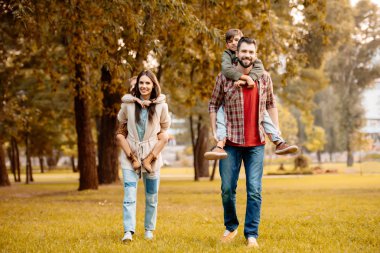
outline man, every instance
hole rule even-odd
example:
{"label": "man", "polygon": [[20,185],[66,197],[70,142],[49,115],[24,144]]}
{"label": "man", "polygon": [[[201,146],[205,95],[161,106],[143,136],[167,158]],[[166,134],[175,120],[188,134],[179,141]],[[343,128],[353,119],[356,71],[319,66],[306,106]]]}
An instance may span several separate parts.
{"label": "man", "polygon": [[[242,161],[244,162],[246,178],[247,197],[247,201],[244,232],[249,247],[258,247],[257,239],[260,219],[261,199],[261,191],[263,168],[265,137],[265,133],[262,124],[265,112],[267,110],[274,124],[278,127],[278,114],[273,93],[272,80],[266,71],[254,87],[247,87],[244,81],[235,82],[227,78],[221,73],[218,75],[209,105],[209,110],[213,135],[216,136],[216,113],[221,104],[224,104],[225,113],[227,124],[227,138],[225,150],[229,156],[225,159],[220,161],[219,168],[222,181],[222,199],[224,210],[224,224],[226,228],[222,238],[222,242],[231,242],[236,235],[239,223],[236,212],[236,188]],[[238,62],[236,69],[245,75],[248,75],[256,58],[256,42],[252,39],[243,36],[238,42],[237,51]]]}

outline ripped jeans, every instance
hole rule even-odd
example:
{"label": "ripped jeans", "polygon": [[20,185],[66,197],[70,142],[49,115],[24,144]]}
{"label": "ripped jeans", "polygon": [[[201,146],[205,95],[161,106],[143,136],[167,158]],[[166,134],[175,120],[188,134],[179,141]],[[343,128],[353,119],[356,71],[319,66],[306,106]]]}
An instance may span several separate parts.
{"label": "ripped jeans", "polygon": [[[122,169],[123,177],[124,190],[123,211],[123,220],[124,232],[130,231],[133,233],[135,232],[136,224],[136,208],[137,192],[137,188],[139,177],[140,176],[131,170]],[[145,221],[144,225],[146,230],[155,230],[157,215],[158,194],[159,184],[159,173],[155,173],[152,175],[143,172],[143,180],[145,188]]]}

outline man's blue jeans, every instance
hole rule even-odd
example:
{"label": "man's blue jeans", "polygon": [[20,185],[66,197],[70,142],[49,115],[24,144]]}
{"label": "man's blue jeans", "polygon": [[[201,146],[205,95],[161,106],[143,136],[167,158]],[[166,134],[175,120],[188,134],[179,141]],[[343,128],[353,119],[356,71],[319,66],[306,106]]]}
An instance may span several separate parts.
{"label": "man's blue jeans", "polygon": [[226,159],[220,160],[220,166],[219,166],[222,183],[221,187],[222,193],[222,199],[224,211],[224,224],[227,230],[232,231],[238,228],[239,223],[236,212],[236,191],[239,174],[242,161],[244,162],[246,178],[247,199],[246,214],[245,219],[244,234],[246,238],[251,237],[258,238],[258,229],[260,221],[261,199],[262,179],[263,171],[264,145],[253,147],[238,147],[225,145],[225,150],[229,156]]}

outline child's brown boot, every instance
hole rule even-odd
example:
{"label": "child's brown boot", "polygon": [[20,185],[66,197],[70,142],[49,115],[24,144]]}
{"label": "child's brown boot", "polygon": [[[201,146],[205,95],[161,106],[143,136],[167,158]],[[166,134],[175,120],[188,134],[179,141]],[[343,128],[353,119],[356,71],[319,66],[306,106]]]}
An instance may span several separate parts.
{"label": "child's brown boot", "polygon": [[153,172],[152,165],[151,163],[157,159],[155,155],[151,152],[142,162],[142,166],[145,168],[148,173],[149,173]]}
{"label": "child's brown boot", "polygon": [[216,160],[223,159],[227,158],[228,155],[223,148],[224,147],[216,146],[209,151],[204,154],[205,159],[210,160]]}
{"label": "child's brown boot", "polygon": [[135,154],[136,153],[131,152],[129,156],[127,156],[128,160],[131,162],[132,166],[135,171],[140,169],[141,167],[141,165],[138,159]]}
{"label": "child's brown boot", "polygon": [[276,145],[275,155],[284,155],[288,154],[295,153],[298,151],[298,146],[294,145],[289,145],[285,142],[281,142]]}

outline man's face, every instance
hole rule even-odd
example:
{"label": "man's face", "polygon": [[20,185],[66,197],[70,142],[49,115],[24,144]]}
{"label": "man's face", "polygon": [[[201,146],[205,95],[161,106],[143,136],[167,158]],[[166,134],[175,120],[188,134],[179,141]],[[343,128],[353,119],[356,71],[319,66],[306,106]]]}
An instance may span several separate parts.
{"label": "man's face", "polygon": [[227,50],[228,49],[232,51],[236,52],[237,48],[238,41],[239,41],[241,37],[240,35],[236,35],[226,43]]}
{"label": "man's face", "polygon": [[239,60],[240,65],[241,65],[245,68],[247,68],[251,66],[256,59],[256,48],[254,44],[250,44],[243,42],[240,46],[239,51],[237,51],[237,56]]}

